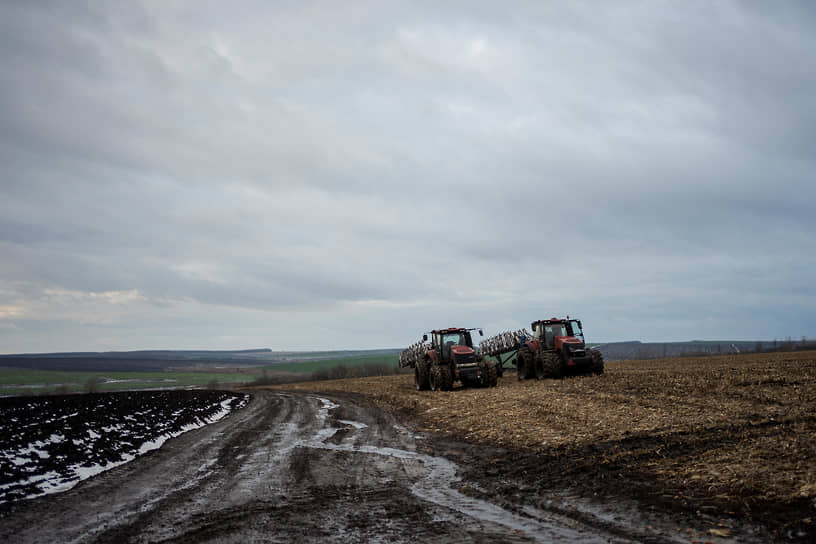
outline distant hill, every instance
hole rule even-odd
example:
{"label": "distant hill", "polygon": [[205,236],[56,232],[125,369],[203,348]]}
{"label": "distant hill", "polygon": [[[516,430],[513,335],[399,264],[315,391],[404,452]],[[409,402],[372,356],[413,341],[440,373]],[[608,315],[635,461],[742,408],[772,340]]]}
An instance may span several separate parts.
{"label": "distant hill", "polygon": [[272,354],[272,350],[268,348],[232,350],[148,350],[126,351],[89,352],[30,353],[26,354],[0,355],[0,359],[5,358],[39,358],[43,357],[56,358],[111,358],[134,359],[193,359],[230,358],[241,358]]}
{"label": "distant hill", "polygon": [[588,345],[599,349],[607,361],[641,359],[646,359],[700,355],[708,355],[751,352],[756,351],[760,346],[762,350],[771,350],[778,349],[777,342],[751,341],[703,341],[695,340],[686,342],[656,342],[646,343],[638,341],[631,341],[596,344],[589,343]]}
{"label": "distant hill", "polygon": [[395,349],[298,352],[292,351],[273,351],[267,348],[240,350],[149,350],[118,352],[73,352],[0,355],[0,367],[36,370],[83,371],[160,371],[176,368],[228,366],[265,366],[284,363],[350,358],[364,356],[393,354],[400,351]]}
{"label": "distant hill", "polygon": [[171,367],[188,366],[199,364],[226,364],[230,365],[264,363],[273,352],[269,349],[258,349],[227,351],[187,350],[151,350],[120,352],[76,352],[0,355],[0,367],[28,369],[72,371],[161,371]]}
{"label": "distant hill", "polygon": [[[289,366],[294,363],[340,362],[344,359],[357,359],[381,355],[387,356],[399,353],[399,349],[309,351],[274,351],[267,348],[238,350],[150,350],[111,352],[76,352],[0,355],[0,367],[36,370],[85,371],[97,372],[106,371],[160,371],[172,369],[198,367],[205,370],[220,366],[237,367],[264,367],[272,369],[279,365]],[[753,341],[695,341],[685,342],[648,343],[637,341],[614,342],[588,345],[600,349],[606,361],[656,358],[729,353],[797,349],[816,349],[814,342],[800,343],[787,340],[783,342]]]}

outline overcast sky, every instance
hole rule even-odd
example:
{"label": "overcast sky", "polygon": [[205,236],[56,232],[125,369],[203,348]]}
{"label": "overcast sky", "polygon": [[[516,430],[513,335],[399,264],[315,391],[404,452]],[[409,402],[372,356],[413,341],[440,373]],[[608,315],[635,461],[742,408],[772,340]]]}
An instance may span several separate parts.
{"label": "overcast sky", "polygon": [[0,2],[0,353],[90,350],[233,348],[311,349],[404,347],[429,329],[450,326],[484,327],[486,335],[526,326],[534,319],[568,315],[582,318],[589,342],[625,340],[760,339],[816,337],[816,10],[811,2],[512,2],[362,2],[158,2]]}

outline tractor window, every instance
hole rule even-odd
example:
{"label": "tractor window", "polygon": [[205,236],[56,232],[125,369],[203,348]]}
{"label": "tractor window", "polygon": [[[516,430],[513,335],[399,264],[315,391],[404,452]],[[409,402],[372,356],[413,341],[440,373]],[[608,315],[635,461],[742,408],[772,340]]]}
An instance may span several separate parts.
{"label": "tractor window", "polygon": [[578,320],[570,320],[572,331],[574,336],[583,340],[584,340],[582,329]]}
{"label": "tractor window", "polygon": [[552,325],[547,326],[551,328],[553,337],[558,336],[567,336],[566,328],[564,324],[552,324]]}
{"label": "tractor window", "polygon": [[449,333],[442,335],[442,345],[446,346],[452,343],[452,345],[462,345],[467,346],[465,335],[461,333]]}
{"label": "tractor window", "polygon": [[551,324],[543,324],[543,339],[547,347],[552,347],[554,344],[554,340],[556,336],[566,336],[567,334],[564,324],[556,323]]}

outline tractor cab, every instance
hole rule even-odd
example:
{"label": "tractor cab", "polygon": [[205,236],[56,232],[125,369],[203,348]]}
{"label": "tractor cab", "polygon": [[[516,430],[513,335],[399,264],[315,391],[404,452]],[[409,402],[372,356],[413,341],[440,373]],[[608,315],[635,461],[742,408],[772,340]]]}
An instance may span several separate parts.
{"label": "tractor cab", "polygon": [[472,348],[472,339],[469,331],[465,329],[452,329],[436,330],[432,332],[432,343],[439,346],[454,345],[464,346]]}
{"label": "tractor cab", "polygon": [[548,320],[541,320],[531,323],[532,332],[535,339],[543,343],[547,349],[559,349],[561,344],[565,342],[574,344],[576,340],[583,344],[584,338],[580,320],[552,318]]}
{"label": "tractor cab", "polygon": [[431,332],[432,347],[441,350],[442,359],[448,361],[454,354],[464,355],[474,353],[471,335],[467,329],[449,328],[450,329],[436,330]]}
{"label": "tractor cab", "polygon": [[[468,361],[475,360],[475,352],[470,331],[476,329],[456,328],[439,329],[431,331],[431,348],[439,352],[443,361],[450,361],[453,357],[458,365],[460,361]],[[423,335],[423,340],[428,340],[427,335]],[[478,331],[483,334],[481,330]]]}

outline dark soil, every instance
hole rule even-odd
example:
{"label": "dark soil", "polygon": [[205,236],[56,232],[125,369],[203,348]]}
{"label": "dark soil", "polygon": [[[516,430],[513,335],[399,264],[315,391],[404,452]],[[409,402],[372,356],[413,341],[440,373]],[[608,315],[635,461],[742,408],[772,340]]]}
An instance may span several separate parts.
{"label": "dark soil", "polygon": [[495,389],[456,389],[449,393],[415,391],[410,377],[399,376],[302,384],[310,390],[355,392],[434,437],[437,453],[465,452],[470,460],[463,465],[465,480],[476,481],[485,494],[524,504],[539,504],[564,491],[605,503],[633,502],[640,510],[663,513],[678,520],[677,529],[700,537],[759,530],[763,538],[816,542],[816,352],[800,352],[619,362],[608,363],[605,375],[562,379],[517,381],[514,373],[506,373]]}
{"label": "dark soil", "polygon": [[222,402],[226,401],[231,408],[238,408],[246,403],[245,395],[222,391],[148,391],[27,397],[0,397],[0,510],[6,502],[43,494],[50,486],[62,486],[80,480],[74,467],[90,469],[123,462],[133,457],[144,444],[165,437],[177,435],[186,427],[203,425],[214,415],[223,410]]}

